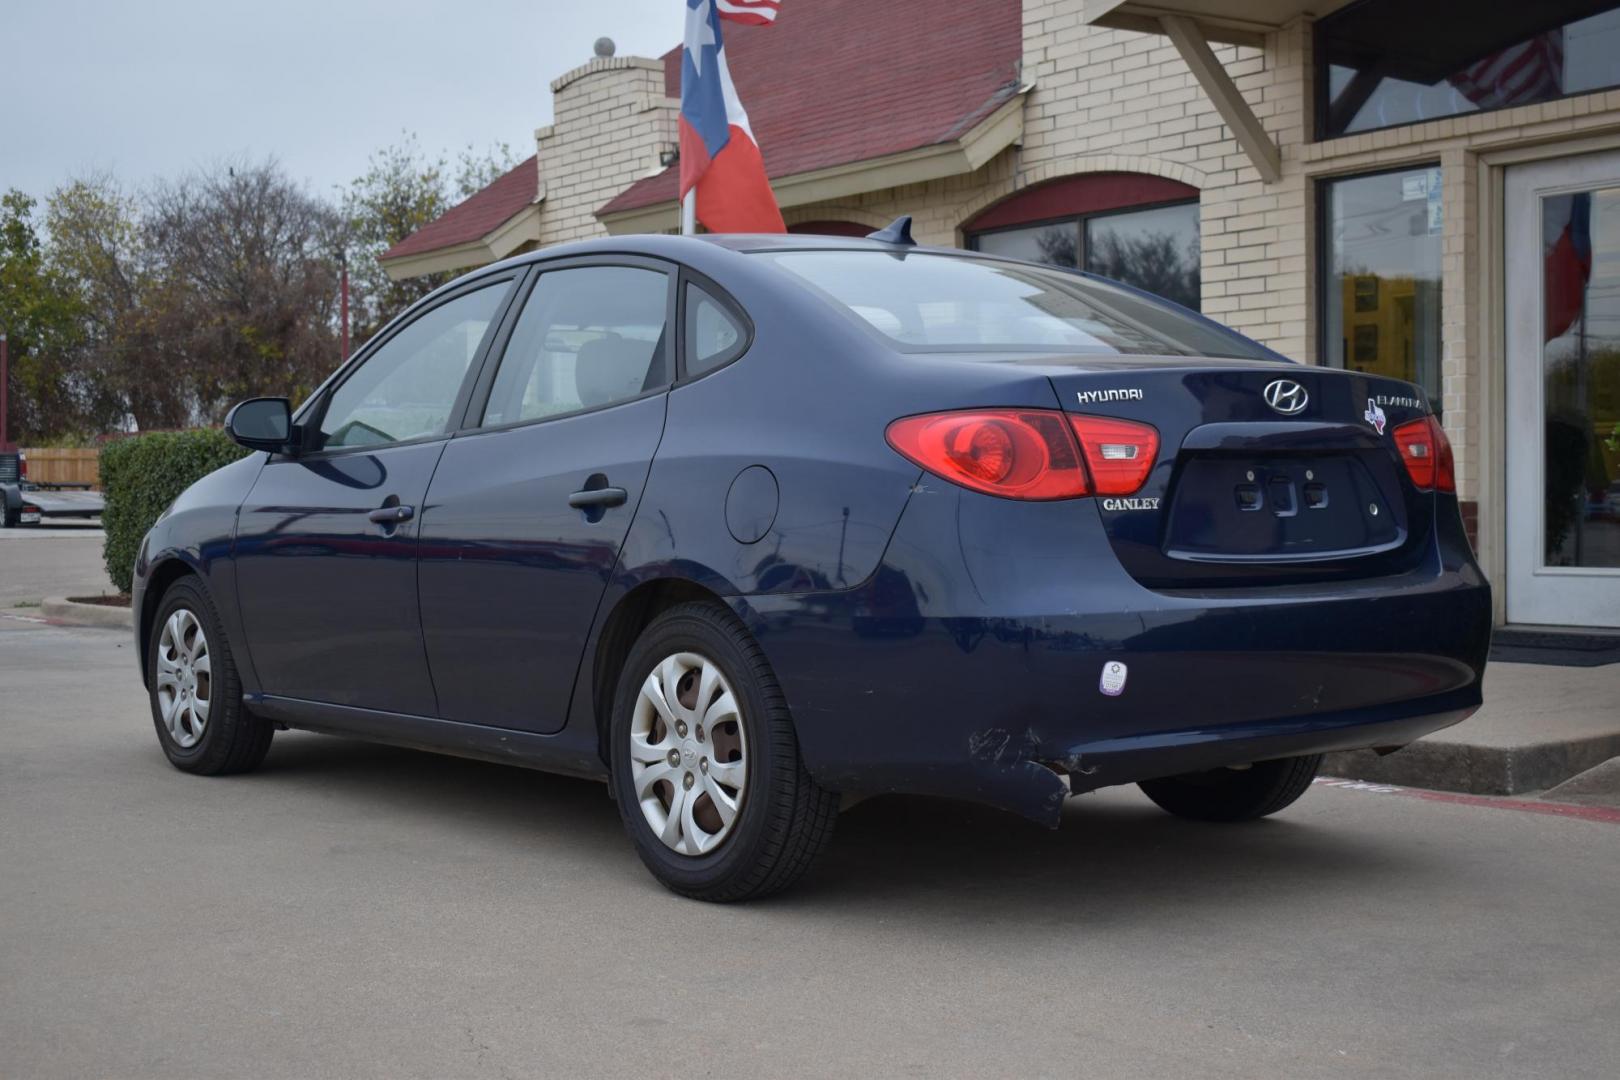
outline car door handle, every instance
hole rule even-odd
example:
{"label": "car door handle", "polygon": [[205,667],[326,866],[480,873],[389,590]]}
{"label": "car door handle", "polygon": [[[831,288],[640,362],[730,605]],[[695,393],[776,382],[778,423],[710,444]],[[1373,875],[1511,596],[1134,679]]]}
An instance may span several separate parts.
{"label": "car door handle", "polygon": [[624,504],[627,500],[628,494],[625,489],[617,487],[604,487],[573,492],[568,497],[568,504],[574,508],[611,507]]}
{"label": "car door handle", "polygon": [[414,517],[414,507],[405,505],[395,505],[393,506],[386,506],[370,511],[368,517],[371,522],[382,524],[395,524],[410,520]]}

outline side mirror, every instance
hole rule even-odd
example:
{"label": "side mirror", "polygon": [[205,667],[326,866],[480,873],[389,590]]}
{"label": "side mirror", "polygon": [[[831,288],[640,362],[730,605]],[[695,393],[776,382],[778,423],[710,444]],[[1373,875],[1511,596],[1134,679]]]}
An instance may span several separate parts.
{"label": "side mirror", "polygon": [[232,408],[225,420],[226,430],[236,442],[250,449],[274,452],[290,452],[293,441],[293,430],[290,401],[285,398],[256,398],[243,401]]}

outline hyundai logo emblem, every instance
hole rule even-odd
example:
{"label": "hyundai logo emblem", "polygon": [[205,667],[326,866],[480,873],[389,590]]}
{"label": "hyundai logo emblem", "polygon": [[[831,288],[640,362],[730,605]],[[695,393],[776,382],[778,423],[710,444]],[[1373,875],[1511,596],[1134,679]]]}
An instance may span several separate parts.
{"label": "hyundai logo emblem", "polygon": [[1266,385],[1263,394],[1265,401],[1275,412],[1285,415],[1295,415],[1303,411],[1308,403],[1308,394],[1305,388],[1297,382],[1286,379],[1277,379]]}

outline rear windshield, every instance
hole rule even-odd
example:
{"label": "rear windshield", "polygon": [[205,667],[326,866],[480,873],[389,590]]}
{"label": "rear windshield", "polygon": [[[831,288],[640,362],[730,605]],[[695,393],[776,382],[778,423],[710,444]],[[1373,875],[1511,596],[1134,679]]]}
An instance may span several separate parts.
{"label": "rear windshield", "polygon": [[836,305],[846,309],[901,349],[920,351],[989,351],[1022,350],[1113,354],[1195,356],[1274,360],[1278,354],[1209,320],[1151,296],[1104,280],[1019,263],[945,254],[825,249],[755,252],[799,277]]}

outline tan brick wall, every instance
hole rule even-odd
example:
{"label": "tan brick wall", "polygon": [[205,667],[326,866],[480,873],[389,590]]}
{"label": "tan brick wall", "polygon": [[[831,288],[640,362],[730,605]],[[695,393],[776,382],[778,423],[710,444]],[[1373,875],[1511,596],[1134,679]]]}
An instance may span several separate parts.
{"label": "tan brick wall", "polygon": [[596,59],[552,81],[554,123],[535,132],[543,201],[541,209],[541,246],[606,234],[593,212],[632,183],[659,170],[659,153],[677,146],[676,116],[679,104],[665,97],[663,67],[659,61],[635,57]]}

